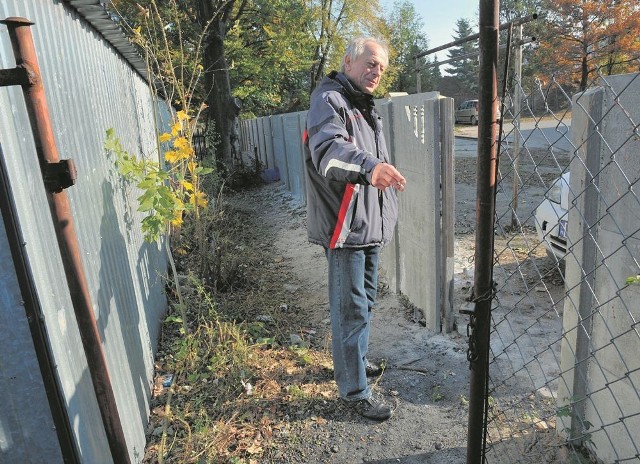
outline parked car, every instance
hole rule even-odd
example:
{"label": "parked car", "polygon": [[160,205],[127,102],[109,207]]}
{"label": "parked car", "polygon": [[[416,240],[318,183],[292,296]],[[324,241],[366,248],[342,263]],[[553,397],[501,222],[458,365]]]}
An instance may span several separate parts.
{"label": "parked car", "polygon": [[[477,99],[463,101],[456,109],[455,112],[455,123],[464,122],[474,125],[478,124],[478,117],[479,103]],[[498,106],[497,112],[496,119],[500,119],[500,109]]]}
{"label": "parked car", "polygon": [[461,103],[455,110],[455,123],[464,122],[469,123],[473,125],[477,124],[478,118],[478,100],[466,100]]}
{"label": "parked car", "polygon": [[568,215],[569,203],[570,172],[566,172],[560,177],[554,180],[544,199],[535,211],[535,224],[538,238],[545,247],[548,255],[559,261],[563,260],[567,252]]}

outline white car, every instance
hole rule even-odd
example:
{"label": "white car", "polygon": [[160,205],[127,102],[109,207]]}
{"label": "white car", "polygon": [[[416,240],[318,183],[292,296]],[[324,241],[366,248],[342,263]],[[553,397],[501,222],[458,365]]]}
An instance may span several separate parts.
{"label": "white car", "polygon": [[568,213],[569,205],[569,197],[570,173],[566,172],[560,177],[555,180],[546,194],[545,198],[537,208],[535,212],[535,222],[538,238],[545,247],[549,256],[554,257],[559,261],[563,260],[567,252]]}

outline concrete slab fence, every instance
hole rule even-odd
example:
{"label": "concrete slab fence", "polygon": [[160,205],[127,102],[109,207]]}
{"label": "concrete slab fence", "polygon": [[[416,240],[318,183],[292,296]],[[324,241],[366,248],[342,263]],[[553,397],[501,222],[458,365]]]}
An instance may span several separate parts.
{"label": "concrete slab fence", "polygon": [[[384,131],[393,162],[408,180],[407,189],[400,195],[398,224],[393,240],[382,252],[381,273],[388,281],[391,289],[405,295],[423,314],[426,327],[436,332],[452,330],[454,323],[451,294],[453,274],[453,174],[453,100],[431,92],[376,101],[376,105],[384,121]],[[278,169],[281,181],[298,201],[306,204],[306,192],[302,138],[306,120],[306,111],[242,121],[242,147],[245,159],[258,159],[263,166]],[[445,202],[449,207],[448,212],[442,212]]]}

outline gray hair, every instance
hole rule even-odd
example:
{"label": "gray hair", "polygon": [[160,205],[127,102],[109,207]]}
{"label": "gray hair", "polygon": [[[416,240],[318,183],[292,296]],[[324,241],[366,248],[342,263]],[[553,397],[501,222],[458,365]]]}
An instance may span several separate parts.
{"label": "gray hair", "polygon": [[384,40],[373,37],[357,37],[350,42],[347,46],[344,54],[340,69],[341,72],[345,73],[345,59],[348,55],[351,59],[351,61],[355,61],[359,56],[363,54],[367,43],[372,42],[382,47],[385,57],[386,65],[388,65],[388,61],[389,49],[387,44]]}

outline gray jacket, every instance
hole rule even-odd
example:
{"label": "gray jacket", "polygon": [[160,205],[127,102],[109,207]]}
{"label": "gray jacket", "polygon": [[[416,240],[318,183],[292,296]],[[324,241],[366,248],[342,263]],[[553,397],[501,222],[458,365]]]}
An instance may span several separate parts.
{"label": "gray jacket", "polygon": [[330,248],[348,247],[353,248],[385,244],[391,240],[398,213],[396,190],[388,188],[383,192],[370,185],[372,171],[379,162],[390,162],[382,130],[381,119],[374,107],[373,97],[356,89],[344,74],[334,71],[322,80],[312,94],[304,136],[307,195],[307,222],[309,241]]}

